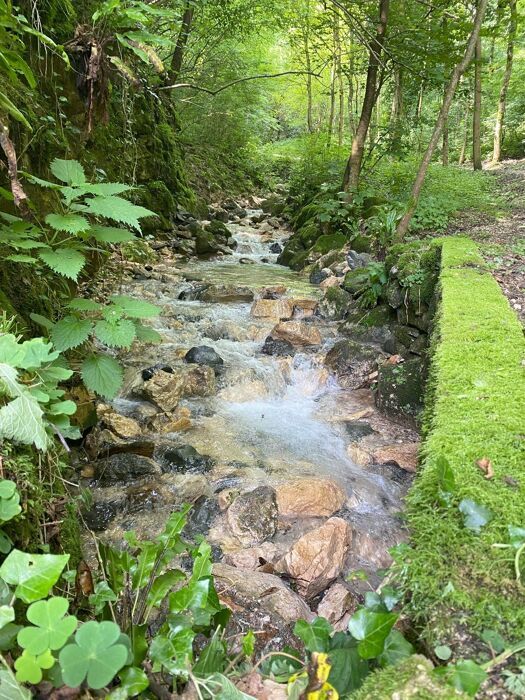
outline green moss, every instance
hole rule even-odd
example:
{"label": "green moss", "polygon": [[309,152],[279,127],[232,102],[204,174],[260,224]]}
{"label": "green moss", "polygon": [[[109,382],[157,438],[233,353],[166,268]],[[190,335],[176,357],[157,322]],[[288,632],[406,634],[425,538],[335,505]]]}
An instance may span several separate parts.
{"label": "green moss", "polygon": [[306,223],[311,221],[317,216],[319,209],[318,204],[314,203],[310,203],[303,207],[298,213],[293,220],[293,225],[295,229],[301,229]]}
{"label": "green moss", "polygon": [[389,274],[390,281],[396,280],[401,287],[407,290],[406,301],[416,306],[423,304],[430,304],[434,295],[439,269],[440,256],[439,247],[435,239],[418,241],[394,245],[390,248],[384,264]]}
{"label": "green moss", "polygon": [[346,273],[343,284],[343,288],[351,294],[356,295],[360,294],[366,285],[368,280],[368,277],[365,268],[357,268],[359,269],[352,270]]}
{"label": "green moss", "polygon": [[360,689],[351,695],[352,700],[391,700],[395,698],[401,700],[407,699],[416,700],[459,700],[468,696],[445,684],[442,680],[432,674],[433,667],[431,662],[423,656],[415,655],[398,665],[379,670],[369,676]]}
{"label": "green moss", "polygon": [[295,234],[297,237],[305,247],[309,247],[315,243],[318,240],[322,233],[318,225],[315,221],[309,221]]}
{"label": "green moss", "polygon": [[[421,470],[408,498],[407,520],[412,534],[413,549],[408,556],[406,584],[410,593],[409,611],[424,622],[426,637],[439,638],[451,630],[453,620],[466,623],[476,633],[485,627],[498,630],[508,639],[525,637],[525,610],[522,591],[516,583],[511,558],[506,550],[494,548],[494,544],[508,542],[508,526],[525,524],[525,454],[523,397],[525,393],[525,377],[522,363],[525,352],[525,342],[520,324],[493,277],[485,270],[475,244],[468,239],[453,238],[442,241],[441,299],[431,371],[431,405],[427,410]],[[478,536],[464,527],[458,504],[465,497],[490,509],[493,518]],[[454,471],[456,484],[453,503],[448,509],[438,506],[438,481],[436,462],[440,456],[446,457]],[[483,457],[491,459],[495,477],[487,481],[475,462]]]}
{"label": "green moss", "polygon": [[359,234],[351,239],[351,248],[358,253],[372,253],[372,241],[370,237]]}
{"label": "green moss", "polygon": [[329,235],[323,235],[318,238],[312,249],[314,252],[318,252],[325,254],[333,250],[338,250],[344,246],[347,241],[347,237],[343,234],[331,234]]}
{"label": "green moss", "polygon": [[386,306],[378,306],[363,314],[360,323],[367,327],[378,326],[382,326],[389,323],[395,318],[395,314],[393,313],[392,309]]}
{"label": "green moss", "polygon": [[134,262],[143,264],[155,262],[157,258],[156,254],[146,240],[136,238],[138,239],[121,244],[121,252],[124,259]]}

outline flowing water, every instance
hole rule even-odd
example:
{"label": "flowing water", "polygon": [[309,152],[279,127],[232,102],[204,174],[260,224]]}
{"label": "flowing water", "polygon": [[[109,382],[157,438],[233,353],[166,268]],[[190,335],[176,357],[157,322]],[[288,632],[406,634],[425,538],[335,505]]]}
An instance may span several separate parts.
{"label": "flowing water", "polygon": [[[163,344],[152,348],[140,347],[140,354],[131,353],[123,359],[128,366],[126,389],[113,407],[123,415],[136,416],[146,404],[133,393],[142,369],[160,362],[175,367],[190,347],[205,345],[214,349],[225,362],[217,378],[217,392],[212,396],[184,399],[180,404],[192,412],[192,427],[184,432],[150,436],[157,442],[189,445],[213,460],[213,468],[205,474],[208,490],[204,496],[213,499],[223,488],[233,486],[241,492],[262,484],[274,485],[299,478],[326,476],[340,483],[349,498],[341,514],[383,550],[403,537],[398,515],[407,481],[386,469],[365,468],[354,463],[347,452],[351,440],[345,424],[356,412],[367,410],[381,427],[389,424],[376,414],[369,390],[343,390],[324,366],[324,356],[337,339],[337,324],[315,317],[306,319],[321,332],[322,346],[298,351],[294,358],[263,355],[262,346],[277,320],[252,318],[251,303],[212,303],[194,300],[194,291],[204,284],[246,286],[255,292],[270,285],[285,285],[287,299],[318,299],[321,292],[302,275],[276,264],[277,255],[269,253],[270,244],[289,235],[285,229],[263,234],[249,218],[258,212],[249,212],[243,223],[228,225],[238,244],[233,255],[211,260],[184,262],[167,258],[157,269],[168,274],[165,282],[158,273],[154,278],[127,281],[122,292],[151,300],[163,307],[163,314],[151,324],[162,334]],[[133,528],[146,535],[162,526],[163,519],[174,505],[165,496],[166,490],[175,495],[188,492],[182,481],[199,477],[164,475],[154,490],[158,500],[151,499],[151,490],[138,497],[138,505],[115,519],[105,534],[117,542],[125,529]]]}

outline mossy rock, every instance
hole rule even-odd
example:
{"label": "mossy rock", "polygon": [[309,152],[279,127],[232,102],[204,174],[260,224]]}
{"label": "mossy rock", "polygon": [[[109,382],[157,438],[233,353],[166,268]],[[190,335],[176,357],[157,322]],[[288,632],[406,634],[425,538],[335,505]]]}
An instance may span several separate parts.
{"label": "mossy rock", "polygon": [[304,247],[299,239],[292,237],[286,244],[283,249],[277,260],[278,265],[279,264],[288,266],[295,255],[300,252],[304,252]]}
{"label": "mossy rock", "polygon": [[357,234],[351,241],[351,249],[358,253],[371,253],[372,251],[373,245],[371,237],[360,234]]}
{"label": "mossy rock", "polygon": [[231,232],[226,225],[222,222],[218,220],[214,220],[207,224],[204,230],[208,231],[215,236],[222,236],[226,238],[231,238],[232,236]]}
{"label": "mossy rock", "polygon": [[343,284],[343,288],[348,292],[354,296],[358,295],[362,292],[366,285],[368,280],[368,277],[363,268],[358,268],[358,269],[347,272]]}
{"label": "mossy rock", "polygon": [[158,231],[170,231],[173,227],[173,217],[177,207],[175,199],[163,181],[159,180],[155,180],[145,185],[140,192],[138,199],[139,204],[156,213],[157,217],[149,217],[141,221],[142,232],[146,234]]}
{"label": "mossy rock", "polygon": [[[423,303],[429,305],[434,297],[439,273],[440,256],[439,249],[434,242],[425,240],[393,245],[390,249],[384,262],[391,281],[395,281],[404,290],[403,297],[407,297],[412,303],[417,304]],[[393,304],[398,302],[399,294],[392,297]]]}
{"label": "mossy rock", "polygon": [[390,324],[395,318],[395,313],[387,305],[379,305],[367,312],[363,312],[360,322],[364,327],[377,327]]}
{"label": "mossy rock", "polygon": [[305,224],[309,222],[316,217],[319,211],[319,206],[315,203],[310,203],[303,207],[298,213],[293,220],[294,228],[298,230],[302,228]]}
{"label": "mossy rock", "polygon": [[314,221],[311,221],[306,224],[295,234],[297,237],[305,247],[309,247],[313,245],[321,236],[322,232],[319,227]]}
{"label": "mossy rock", "polygon": [[292,270],[298,271],[302,270],[305,266],[309,257],[310,251],[304,250],[292,255],[294,256],[290,259],[289,266]]}
{"label": "mossy rock", "polygon": [[330,320],[340,320],[344,318],[349,307],[352,302],[352,298],[350,294],[339,287],[331,287],[326,290],[324,298],[321,301],[319,305],[319,311],[322,316]]}
{"label": "mossy rock", "polygon": [[343,234],[329,234],[327,235],[321,235],[317,240],[312,249],[314,252],[318,252],[322,254],[325,254],[333,250],[340,250],[347,242],[347,237]]}
{"label": "mossy rock", "polygon": [[136,238],[138,239],[121,244],[121,250],[122,256],[129,261],[143,264],[154,263],[158,257],[147,241]]}
{"label": "mossy rock", "polygon": [[381,411],[395,418],[404,417],[411,423],[417,422],[423,409],[425,378],[425,367],[420,358],[416,358],[397,365],[385,364],[380,367],[376,397],[376,402]]}

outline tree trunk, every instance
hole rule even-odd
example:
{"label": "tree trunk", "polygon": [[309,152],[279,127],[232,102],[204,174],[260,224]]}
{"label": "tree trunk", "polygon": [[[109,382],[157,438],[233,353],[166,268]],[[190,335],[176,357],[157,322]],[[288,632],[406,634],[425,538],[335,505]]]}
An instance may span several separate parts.
{"label": "tree trunk", "polygon": [[494,133],[494,142],[492,160],[493,164],[501,161],[501,153],[503,138],[503,130],[506,107],[506,102],[508,89],[512,73],[514,50],[514,46],[517,30],[517,4],[516,0],[509,0],[510,18],[507,51],[506,66],[500,91],[499,100]]}
{"label": "tree trunk", "polygon": [[181,27],[175,48],[172,58],[169,74],[169,78],[170,82],[175,82],[178,78],[181,72],[185,50],[191,29],[195,9],[192,2],[190,0],[186,0],[185,10],[183,14]]}
{"label": "tree trunk", "polygon": [[394,73],[394,91],[391,116],[391,124],[392,142],[395,151],[399,147],[402,135],[403,100],[403,69],[400,67],[396,67]]}
{"label": "tree trunk", "polygon": [[468,140],[470,128],[470,112],[469,103],[467,102],[465,106],[465,124],[463,141],[458,161],[459,166],[465,164],[466,155],[468,144]]}
{"label": "tree trunk", "polygon": [[15,147],[9,136],[9,132],[7,124],[0,119],[0,147],[6,155],[8,176],[10,181],[11,190],[13,197],[13,201],[15,205],[19,210],[23,218],[29,218],[30,214],[28,197],[26,194],[18,177],[17,158]]}
{"label": "tree trunk", "polygon": [[421,191],[430,162],[440,139],[444,124],[447,118],[454,95],[461,77],[471,62],[479,35],[484,16],[487,8],[488,0],[479,0],[476,11],[473,28],[463,57],[453,70],[433,132],[412,187],[411,196],[407,210],[398,224],[396,231],[396,240],[402,241],[408,230],[409,225],[416,209]]}
{"label": "tree trunk", "polygon": [[336,18],[334,15],[333,28],[332,63],[330,77],[330,108],[328,128],[328,145],[330,145],[332,139],[334,127],[336,103],[336,91],[337,69],[337,51],[336,46],[337,42],[336,38],[337,34],[337,28],[336,30],[337,22]]}
{"label": "tree trunk", "polygon": [[312,69],[310,49],[310,24],[309,5],[308,3],[305,25],[303,32],[303,38],[307,76],[306,86],[307,92],[307,127],[310,134],[314,132],[313,115],[313,100],[312,77],[311,73]]}
{"label": "tree trunk", "polygon": [[343,181],[343,189],[348,192],[356,190],[358,186],[364,151],[365,144],[370,124],[373,109],[377,99],[377,78],[381,55],[385,40],[388,18],[389,0],[379,0],[379,22],[375,36],[371,43],[365,91],[361,113],[355,136],[352,143],[351,153],[347,163]]}
{"label": "tree trunk", "polygon": [[338,145],[342,147],[344,134],[345,112],[345,101],[344,86],[342,66],[342,52],[340,31],[339,22],[339,17],[337,17],[335,27],[336,31],[335,35],[336,65],[336,70],[338,90],[339,99],[338,116]]}
{"label": "tree trunk", "polygon": [[473,117],[473,145],[472,153],[474,170],[482,170],[481,144],[481,90],[482,86],[481,77],[482,64],[481,66],[482,55],[481,37],[478,36],[475,47],[475,77],[474,94]]}
{"label": "tree trunk", "polygon": [[[444,123],[443,131],[442,152],[442,165],[446,167],[449,165],[449,134],[448,117]],[[444,100],[446,96],[446,87],[445,85]]]}

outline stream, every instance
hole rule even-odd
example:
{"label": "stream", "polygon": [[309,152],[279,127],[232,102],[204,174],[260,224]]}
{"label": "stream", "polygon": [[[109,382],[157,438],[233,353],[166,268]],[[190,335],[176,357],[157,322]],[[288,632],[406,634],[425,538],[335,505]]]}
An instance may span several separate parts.
{"label": "stream", "polygon": [[[356,454],[415,438],[413,432],[378,413],[369,383],[358,389],[345,389],[324,365],[326,354],[339,338],[337,323],[322,319],[315,306],[323,292],[302,275],[276,264],[277,255],[269,250],[291,234],[284,226],[269,231],[259,210],[248,210],[246,219],[227,225],[238,245],[232,255],[188,261],[165,248],[153,266],[130,265],[120,292],[161,305],[163,314],[149,323],[163,336],[161,345],[139,345],[120,356],[126,367],[125,385],[120,397],[111,404],[98,406],[99,424],[88,440],[89,463],[83,466],[84,485],[90,486],[94,502],[85,519],[103,540],[122,546],[125,531],[135,530],[139,537],[150,538],[159,532],[171,511],[185,501],[195,504],[186,532],[192,536],[204,535],[213,546],[218,576],[233,580],[233,566],[242,574],[244,583],[259,570],[283,586],[281,574],[314,610],[323,591],[334,581],[344,582],[349,572],[363,569],[376,581],[376,570],[391,563],[388,549],[406,538],[399,512],[412,476],[394,464],[356,463]],[[293,342],[293,354],[275,355],[264,344],[280,318],[257,315],[257,305],[262,296],[274,302],[293,300],[293,322],[319,339],[310,345]],[[183,377],[186,387],[169,410],[160,411],[152,389],[146,389],[160,374],[169,384]],[[286,556],[304,536],[303,544],[312,556],[299,576]],[[187,351],[204,346],[214,368],[185,361]],[[325,534],[327,539],[325,564],[319,558]],[[260,605],[261,591],[254,587],[253,601]],[[347,584],[358,595],[361,583]],[[324,532],[333,523],[335,530]]]}

